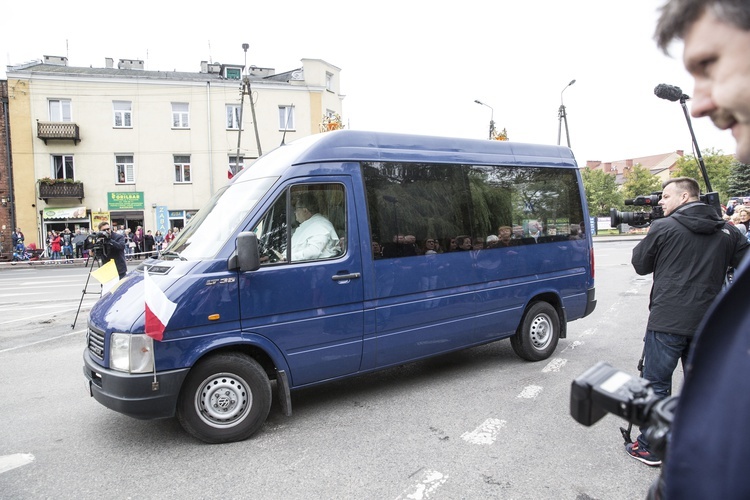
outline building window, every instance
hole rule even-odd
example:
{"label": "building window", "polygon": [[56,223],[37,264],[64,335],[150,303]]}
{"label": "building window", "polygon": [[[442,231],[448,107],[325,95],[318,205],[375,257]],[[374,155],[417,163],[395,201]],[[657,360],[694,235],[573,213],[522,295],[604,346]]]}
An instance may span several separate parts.
{"label": "building window", "polygon": [[131,101],[113,101],[114,119],[114,127],[119,128],[132,128],[132,105]]}
{"label": "building window", "polygon": [[294,106],[279,106],[279,130],[295,130],[294,115]]}
{"label": "building window", "polygon": [[181,128],[185,129],[189,128],[189,103],[172,103],[172,128]]}
{"label": "building window", "polygon": [[130,184],[135,182],[134,175],[134,170],[133,155],[116,155],[116,184]]}
{"label": "building window", "polygon": [[67,99],[49,99],[49,118],[51,122],[72,122],[71,100]]}
{"label": "building window", "polygon": [[240,114],[241,110],[241,106],[239,105],[231,104],[226,106],[226,128],[228,129],[239,130],[240,126],[241,116]]}
{"label": "building window", "polygon": [[191,183],[190,159],[190,155],[174,155],[175,179],[175,183]]}
{"label": "building window", "polygon": [[333,92],[333,74],[326,71],[326,75],[325,84],[327,90]]}
{"label": "building window", "polygon": [[52,161],[51,170],[52,168],[52,178],[61,180],[68,179],[73,180],[75,179],[73,157],[72,155],[54,155],[51,157]]}
{"label": "building window", "polygon": [[240,157],[234,156],[229,156],[228,178],[230,179],[244,168],[244,157]]}

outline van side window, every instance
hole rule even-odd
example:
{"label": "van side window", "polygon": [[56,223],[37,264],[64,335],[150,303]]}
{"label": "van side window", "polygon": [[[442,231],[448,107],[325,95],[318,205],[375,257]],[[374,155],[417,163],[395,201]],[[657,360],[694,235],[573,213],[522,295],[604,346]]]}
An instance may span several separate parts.
{"label": "van side window", "polygon": [[579,237],[583,214],[575,172],[569,169],[530,167],[484,166],[390,162],[367,162],[362,165],[365,180],[373,250],[375,258],[390,258],[456,252],[551,242]]}
{"label": "van side window", "polygon": [[261,262],[265,264],[308,261],[338,257],[346,252],[346,198],[343,184],[299,184],[286,189],[263,216],[254,230],[258,236]]}

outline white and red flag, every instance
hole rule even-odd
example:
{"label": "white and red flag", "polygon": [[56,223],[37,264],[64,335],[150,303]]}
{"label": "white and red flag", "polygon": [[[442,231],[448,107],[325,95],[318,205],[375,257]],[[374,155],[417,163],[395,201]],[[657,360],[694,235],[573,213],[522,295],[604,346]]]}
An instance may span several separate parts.
{"label": "white and red flag", "polygon": [[176,308],[177,304],[169,300],[164,293],[152,280],[148,275],[148,271],[144,268],[145,320],[145,333],[149,336],[158,341],[163,341],[163,333]]}

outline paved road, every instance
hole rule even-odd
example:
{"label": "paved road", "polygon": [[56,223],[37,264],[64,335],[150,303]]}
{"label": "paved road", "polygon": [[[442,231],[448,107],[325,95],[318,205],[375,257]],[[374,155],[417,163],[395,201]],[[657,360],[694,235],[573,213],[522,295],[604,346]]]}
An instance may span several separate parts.
{"label": "paved road", "polygon": [[[634,374],[641,348],[651,279],[636,276],[628,262],[634,241],[596,242],[598,308],[590,317],[569,324],[569,338],[560,341],[557,352],[547,361],[532,364],[516,358],[507,340],[357,378],[295,392],[292,397],[294,416],[285,418],[275,403],[261,432],[246,442],[209,446],[189,438],[175,420],[137,421],[106,409],[87,396],[81,371],[85,320],[74,330],[71,324],[86,276],[84,268],[20,270],[0,273],[0,449],[0,497],[11,499],[65,498],[191,499],[195,498],[324,499],[641,499],[659,473],[625,456],[618,428],[625,423],[610,415],[590,429],[579,425],[568,415],[570,381],[601,359]],[[95,298],[86,296],[84,313]]]}

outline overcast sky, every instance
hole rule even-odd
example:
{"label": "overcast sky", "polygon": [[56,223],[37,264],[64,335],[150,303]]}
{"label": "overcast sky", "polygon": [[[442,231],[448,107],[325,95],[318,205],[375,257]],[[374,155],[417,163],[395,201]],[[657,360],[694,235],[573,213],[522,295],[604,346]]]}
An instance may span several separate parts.
{"label": "overcast sky", "polygon": [[[41,0],[6,4],[0,23],[0,52],[4,57],[0,79],[5,79],[5,67],[52,55],[68,56],[70,66],[104,67],[105,57],[143,59],[148,70],[200,71],[200,60],[234,64],[244,63],[243,43],[250,43],[246,63],[282,72],[299,67],[301,58],[322,59],[342,69],[343,119],[351,129],[404,132],[433,135],[487,138],[490,117],[514,141],[557,144],[561,92],[573,78],[577,81],[562,94],[567,112],[571,146],[581,166],[588,160],[612,161],[680,150],[692,153],[692,141],[680,104],[656,98],[652,91],[659,82],[675,85],[692,95],[692,80],[681,65],[681,45],[675,45],[670,58],[657,49],[652,37],[660,1],[613,2],[598,0],[464,0],[450,3],[418,0],[363,2],[355,0],[216,1],[204,3],[133,0],[119,5],[79,0],[68,2]],[[707,118],[692,121],[700,148],[734,153],[732,133],[717,131]],[[477,105],[477,99],[494,108]]]}

